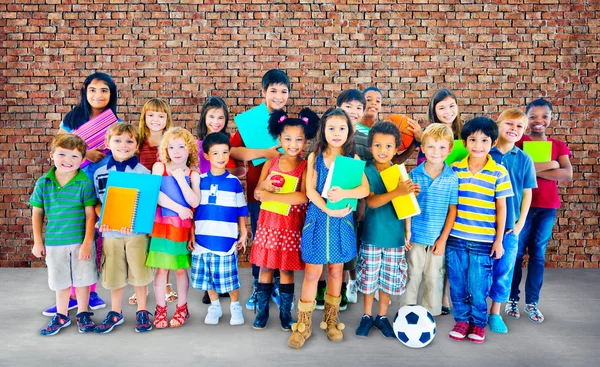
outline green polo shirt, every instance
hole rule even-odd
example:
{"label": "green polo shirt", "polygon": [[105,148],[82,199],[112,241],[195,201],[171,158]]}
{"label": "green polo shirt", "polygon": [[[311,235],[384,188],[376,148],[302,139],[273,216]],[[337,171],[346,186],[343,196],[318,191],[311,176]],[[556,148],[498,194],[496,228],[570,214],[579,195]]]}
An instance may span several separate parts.
{"label": "green polo shirt", "polygon": [[96,205],[97,201],[94,186],[92,182],[81,169],[65,186],[61,187],[56,178],[55,173],[56,168],[52,167],[49,172],[37,181],[30,201],[31,206],[43,209],[47,218],[45,241],[45,246],[59,246],[81,244],[85,236],[85,224],[86,218],[85,207]]}

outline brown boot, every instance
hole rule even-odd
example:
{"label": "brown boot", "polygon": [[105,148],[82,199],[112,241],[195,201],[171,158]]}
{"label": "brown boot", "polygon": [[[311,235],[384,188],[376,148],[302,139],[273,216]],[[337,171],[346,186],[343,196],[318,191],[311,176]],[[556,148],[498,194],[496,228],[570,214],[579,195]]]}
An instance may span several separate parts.
{"label": "brown boot", "polygon": [[299,349],[303,346],[306,340],[311,336],[312,332],[312,314],[315,307],[315,301],[311,302],[303,302],[300,300],[298,304],[298,322],[292,324],[292,329],[293,333],[288,340],[288,345],[290,348]]}
{"label": "brown boot", "polygon": [[328,339],[333,342],[341,342],[343,339],[343,335],[342,331],[346,326],[342,323],[338,323],[339,307],[341,300],[341,296],[335,297],[325,294],[325,309],[323,317],[323,320],[320,324],[321,329],[326,330]]}

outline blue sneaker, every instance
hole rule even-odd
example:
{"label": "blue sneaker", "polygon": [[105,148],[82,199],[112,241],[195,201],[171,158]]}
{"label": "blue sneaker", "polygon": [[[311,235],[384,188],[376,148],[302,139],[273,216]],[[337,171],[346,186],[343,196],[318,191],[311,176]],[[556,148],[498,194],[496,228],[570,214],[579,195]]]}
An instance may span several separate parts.
{"label": "blue sneaker", "polygon": [[[44,310],[42,313],[45,316],[54,317],[57,313],[57,308],[56,304]],[[76,299],[69,298],[68,309],[69,310],[73,309],[78,307],[78,303]]]}
{"label": "blue sneaker", "polygon": [[106,307],[106,303],[100,298],[96,292],[92,292],[90,293],[89,302],[89,308],[92,310],[96,310],[101,309]]}
{"label": "blue sneaker", "polygon": [[136,312],[136,322],[135,331],[138,332],[146,332],[152,330],[152,322],[151,324],[149,315],[152,315],[146,310],[141,310]]}
{"label": "blue sneaker", "polygon": [[105,318],[101,324],[95,327],[94,332],[102,334],[109,333],[114,327],[123,323],[124,322],[124,318],[122,314],[114,311],[109,311]]}
{"label": "blue sneaker", "polygon": [[251,295],[245,305],[246,309],[250,310],[254,310],[256,309],[257,299],[257,293],[258,279],[254,279],[253,282],[252,287],[253,285],[253,290]]}
{"label": "blue sneaker", "polygon": [[375,320],[373,324],[373,326],[381,330],[382,333],[385,337],[390,338],[394,338],[395,336],[394,331],[391,325],[386,316],[381,317],[383,316],[378,315]]}
{"label": "blue sneaker", "polygon": [[40,330],[40,335],[45,336],[51,336],[57,334],[61,329],[70,325],[71,321],[69,317],[65,315],[60,314],[56,313],[46,327]]}
{"label": "blue sneaker", "polygon": [[357,336],[362,337],[367,337],[371,328],[373,327],[373,317],[367,314],[363,315],[357,328],[355,332]]}
{"label": "blue sneaker", "polygon": [[271,295],[271,300],[275,303],[279,310],[281,303],[281,299],[279,289],[279,284],[280,280],[279,278],[275,278],[275,280],[273,284],[273,291]]}
{"label": "blue sneaker", "polygon": [[96,326],[91,318],[91,316],[94,314],[90,312],[81,312],[76,315],[76,318],[79,332],[82,333],[86,333],[94,331],[95,327]]}

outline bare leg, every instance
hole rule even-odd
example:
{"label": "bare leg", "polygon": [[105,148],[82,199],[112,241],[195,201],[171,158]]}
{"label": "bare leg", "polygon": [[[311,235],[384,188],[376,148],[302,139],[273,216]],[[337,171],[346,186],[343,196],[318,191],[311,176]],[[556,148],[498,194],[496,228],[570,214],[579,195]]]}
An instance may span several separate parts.
{"label": "bare leg", "polygon": [[306,264],[303,283],[302,288],[301,301],[307,303],[312,303],[315,299],[317,288],[318,282],[323,272],[323,265]]}
{"label": "bare leg", "polygon": [[90,289],[89,285],[84,287],[77,287],[76,290],[76,295],[78,303],[78,313],[85,312],[89,311],[88,310],[89,298],[90,293]]}
{"label": "bare leg", "polygon": [[68,307],[70,292],[70,287],[59,291],[55,291],[57,309],[57,313],[63,314],[64,315],[68,315]]}
{"label": "bare leg", "polygon": [[[122,307],[121,309],[121,304],[123,296],[124,291],[125,287],[117,289],[111,290],[111,310],[118,313],[121,313]],[[138,306],[139,304],[140,294],[137,295],[138,299]],[[146,293],[144,293],[144,300],[146,297]],[[138,308],[139,310],[139,305]]]}

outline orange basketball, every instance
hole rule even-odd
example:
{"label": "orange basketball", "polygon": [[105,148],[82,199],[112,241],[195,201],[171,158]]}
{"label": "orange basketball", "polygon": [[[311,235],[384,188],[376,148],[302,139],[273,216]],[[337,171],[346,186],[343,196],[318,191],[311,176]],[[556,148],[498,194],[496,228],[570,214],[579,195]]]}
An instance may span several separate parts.
{"label": "orange basketball", "polygon": [[398,151],[403,151],[407,149],[412,143],[414,139],[414,133],[410,130],[410,126],[408,122],[409,118],[408,116],[400,114],[395,114],[387,117],[385,121],[391,122],[399,128],[401,140],[399,148],[398,146]]}

